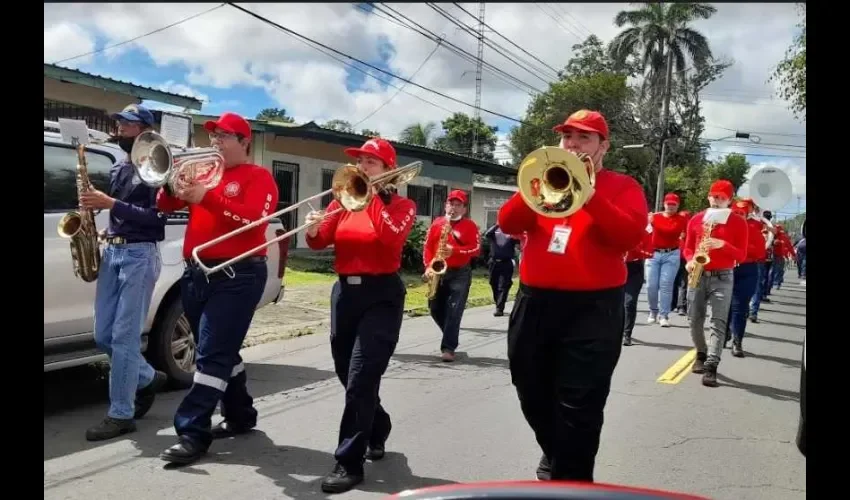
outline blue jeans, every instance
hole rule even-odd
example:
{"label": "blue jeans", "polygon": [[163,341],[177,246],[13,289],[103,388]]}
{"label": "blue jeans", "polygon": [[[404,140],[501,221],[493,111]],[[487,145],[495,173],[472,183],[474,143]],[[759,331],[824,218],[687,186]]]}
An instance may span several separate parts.
{"label": "blue jeans", "polygon": [[256,426],[257,413],[246,387],[247,378],[240,351],[266,284],[267,270],[266,263],[248,260],[232,265],[234,273],[232,278],[223,270],[206,277],[198,268],[191,266],[187,268],[181,280],[182,301],[185,313],[193,333],[198,340],[196,367],[193,384],[175,413],[174,424],[177,435],[187,438],[206,450],[212,442],[211,418],[220,400],[224,419],[235,428],[247,430]]}
{"label": "blue jeans", "polygon": [[674,281],[680,265],[680,251],[676,249],[668,252],[655,251],[653,255],[648,261],[648,273],[647,280],[649,309],[652,316],[668,317],[671,307]]}
{"label": "blue jeans", "polygon": [[771,274],[769,278],[768,292],[772,290],[773,287],[779,287],[783,284],[784,280],[785,268],[785,259],[774,259],[774,263],[771,269]]}
{"label": "blue jeans", "polygon": [[759,263],[752,262],[742,264],[736,267],[733,274],[734,278],[734,282],[729,317],[729,329],[734,340],[739,343],[742,340],[745,333],[747,320],[749,315],[750,302],[755,293],[759,278]]}
{"label": "blue jeans", "polygon": [[107,416],[117,419],[133,419],[135,410],[134,403],[137,389],[145,387],[153,381],[154,371],[141,354],[141,336],[155,285],[161,270],[161,258],[156,243],[131,243],[120,245],[109,245],[104,249],[96,289],[94,320],[94,336],[97,346],[109,356],[111,364],[109,386],[110,406]]}
{"label": "blue jeans", "polygon": [[750,304],[750,315],[753,317],[757,317],[760,307],[761,300],[765,295],[766,275],[769,271],[765,262],[757,262],[758,274],[756,288]]}

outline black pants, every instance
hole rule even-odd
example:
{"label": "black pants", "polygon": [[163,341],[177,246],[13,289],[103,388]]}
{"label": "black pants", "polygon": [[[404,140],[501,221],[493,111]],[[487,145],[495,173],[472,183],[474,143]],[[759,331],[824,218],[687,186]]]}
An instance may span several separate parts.
{"label": "black pants", "polygon": [[764,273],[761,277],[761,288],[759,289],[761,293],[761,298],[762,300],[770,294],[770,290],[769,286],[771,281],[770,278],[772,270],[774,263],[772,256],[765,261],[764,268]]}
{"label": "black pants", "polygon": [[636,319],[639,296],[644,282],[644,272],[645,260],[638,260],[627,263],[628,276],[624,289],[624,321],[623,336],[626,338],[631,338]]}
{"label": "black pants", "polygon": [[504,311],[506,301],[513,283],[512,279],[514,271],[513,259],[492,259],[489,264],[490,284],[492,291],[496,310],[501,312]]}
{"label": "black pants", "polygon": [[512,382],[516,388],[522,411],[544,453],[550,461],[552,480],[593,481],[595,458],[598,451],[605,407],[613,374],[621,353],[624,309],[624,287],[595,291],[579,291],[571,292],[539,289],[520,284],[509,322],[508,337],[508,356]]}
{"label": "black pants", "polygon": [[677,309],[677,308],[683,311],[686,310],[687,294],[687,272],[685,268],[686,261],[683,257],[680,261],[680,266],[674,279],[671,304],[671,310]]}
{"label": "black pants", "polygon": [[[177,435],[189,439],[202,448],[207,449],[212,442],[211,419],[218,404],[222,403],[222,417],[235,428],[250,429],[256,425],[257,413],[246,387],[247,378],[240,354],[241,347],[251,323],[256,307],[262,296],[267,278],[267,266],[263,257],[251,257],[232,266],[232,278],[223,270],[206,277],[200,269],[194,266],[188,267],[180,281],[184,311],[198,346],[193,385],[177,409],[174,418],[174,424]],[[204,262],[212,267],[214,262]]]}
{"label": "black pants", "polygon": [[345,404],[340,424],[338,444],[335,454],[336,460],[352,472],[362,471],[366,447],[371,443],[384,443],[391,430],[391,418],[380,404],[379,389],[381,380],[397,344],[402,323],[406,290],[398,274],[386,275],[350,277],[342,276],[332,289],[331,302],[331,349],[337,376],[345,388]]}
{"label": "black pants", "polygon": [[455,351],[459,344],[459,332],[468,297],[472,275],[470,266],[465,266],[461,268],[449,268],[441,278],[435,296],[429,303],[430,315],[442,331],[441,350]]}

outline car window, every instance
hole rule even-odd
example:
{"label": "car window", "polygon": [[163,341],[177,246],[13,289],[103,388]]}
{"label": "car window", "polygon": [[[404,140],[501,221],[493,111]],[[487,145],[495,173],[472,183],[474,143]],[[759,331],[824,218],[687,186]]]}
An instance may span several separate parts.
{"label": "car window", "polygon": [[[77,155],[76,150],[68,146],[53,144],[44,144],[44,212],[71,210],[78,208],[78,195],[76,183],[76,175]],[[108,154],[87,150],[86,155],[90,182],[99,190],[108,192],[110,180],[110,170],[114,162]]]}

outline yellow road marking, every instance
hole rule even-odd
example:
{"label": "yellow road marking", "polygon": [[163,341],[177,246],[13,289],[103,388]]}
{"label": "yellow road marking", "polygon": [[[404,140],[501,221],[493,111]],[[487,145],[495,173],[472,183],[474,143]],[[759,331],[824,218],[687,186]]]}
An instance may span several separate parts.
{"label": "yellow road marking", "polygon": [[657,382],[669,384],[678,384],[689,373],[696,356],[696,349],[692,349],[669,368],[658,378]]}

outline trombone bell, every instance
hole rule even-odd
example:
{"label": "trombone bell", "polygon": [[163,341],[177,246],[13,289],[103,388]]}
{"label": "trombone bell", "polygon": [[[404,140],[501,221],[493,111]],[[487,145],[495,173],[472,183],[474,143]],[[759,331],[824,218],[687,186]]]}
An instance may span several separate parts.
{"label": "trombone bell", "polygon": [[523,159],[517,173],[518,190],[526,204],[539,215],[552,218],[562,218],[573,214],[583,207],[595,182],[595,166],[588,155],[572,153],[559,147],[545,146],[532,152]]}

